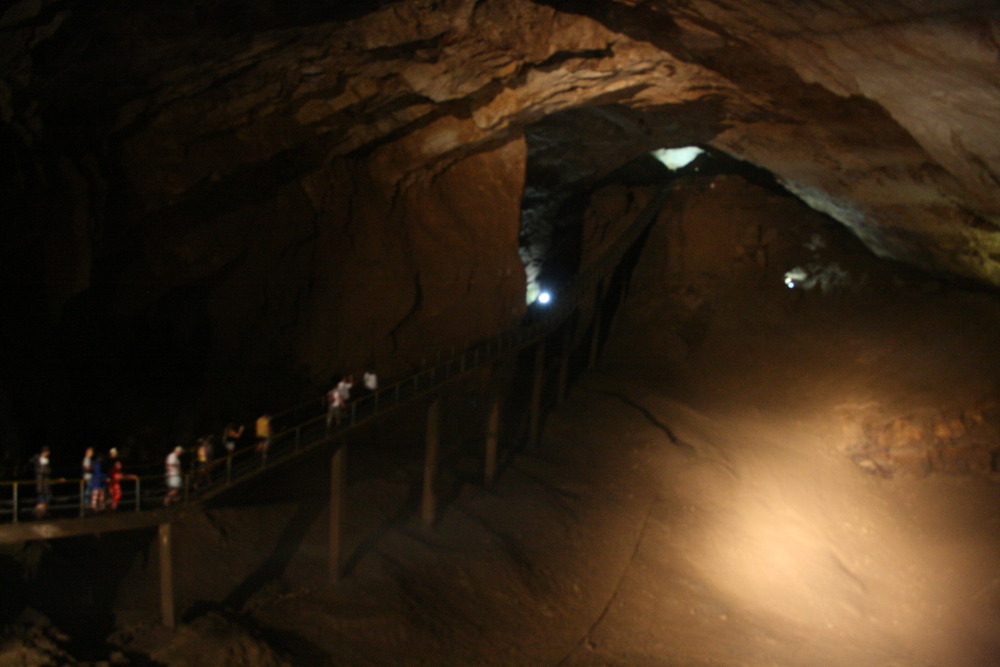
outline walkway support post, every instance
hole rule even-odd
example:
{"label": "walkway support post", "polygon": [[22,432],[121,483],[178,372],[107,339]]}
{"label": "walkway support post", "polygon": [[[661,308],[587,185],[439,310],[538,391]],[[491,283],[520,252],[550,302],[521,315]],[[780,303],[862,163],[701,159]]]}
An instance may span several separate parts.
{"label": "walkway support post", "polygon": [[491,403],[487,424],[485,456],[484,484],[488,486],[493,482],[496,474],[498,449],[499,433],[500,399],[495,397]]}
{"label": "walkway support post", "polygon": [[330,584],[336,584],[340,582],[343,520],[345,512],[346,498],[346,465],[347,447],[346,443],[342,443],[335,451],[331,459],[330,478],[329,542],[328,571]]}
{"label": "walkway support post", "polygon": [[600,341],[602,313],[602,306],[605,294],[605,287],[603,279],[598,285],[596,289],[595,298],[592,335],[588,363],[588,368],[592,368],[596,365],[598,357]]}
{"label": "walkway support post", "polygon": [[440,398],[436,398],[428,409],[423,487],[421,515],[424,524],[429,526],[434,522],[436,510],[436,499],[435,486],[439,454],[440,438]]}
{"label": "walkway support post", "polygon": [[529,433],[529,444],[534,446],[538,443],[540,435],[541,411],[541,401],[544,376],[544,362],[546,350],[546,343],[544,337],[538,344],[535,351],[533,381],[530,410]]}
{"label": "walkway support post", "polygon": [[613,334],[618,328],[621,315],[624,310],[628,295],[628,280],[623,278],[618,293],[617,304],[613,313],[611,322],[608,331],[608,338],[611,338]]}
{"label": "walkway support post", "polygon": [[171,523],[159,524],[158,534],[159,552],[161,617],[163,625],[169,628],[175,628],[175,603],[174,598]]}
{"label": "walkway support post", "polygon": [[574,325],[576,317],[575,313],[567,319],[565,331],[560,352],[558,376],[556,391],[556,400],[557,404],[562,404],[565,400],[568,381],[568,374],[569,362],[572,351],[575,329]]}

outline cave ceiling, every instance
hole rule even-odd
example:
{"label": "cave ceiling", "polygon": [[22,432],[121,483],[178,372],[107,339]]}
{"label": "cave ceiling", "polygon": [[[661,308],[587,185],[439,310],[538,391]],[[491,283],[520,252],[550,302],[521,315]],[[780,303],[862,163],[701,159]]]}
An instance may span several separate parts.
{"label": "cave ceiling", "polygon": [[[291,183],[304,183],[337,161],[359,162],[399,206],[408,190],[468,158],[528,135],[532,176],[554,192],[584,188],[619,165],[657,147],[695,144],[713,148],[771,171],[788,191],[845,224],[877,254],[1000,286],[1000,66],[1000,13],[993,3],[974,0],[763,0],[734,3],[722,0],[565,2],[430,0],[372,3],[215,1],[77,2],[70,0],[25,0],[2,5],[0,100],[5,148],[18,173],[6,188],[9,202],[59,186],[74,192],[64,226],[78,237],[95,238],[123,220],[149,225],[181,216],[191,224],[237,197],[263,197]],[[314,205],[321,195],[303,185]]]}

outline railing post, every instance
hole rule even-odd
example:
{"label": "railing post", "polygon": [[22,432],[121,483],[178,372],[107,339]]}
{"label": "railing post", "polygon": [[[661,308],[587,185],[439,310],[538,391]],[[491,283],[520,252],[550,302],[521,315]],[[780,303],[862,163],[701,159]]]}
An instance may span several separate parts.
{"label": "railing post", "polygon": [[135,493],[136,497],[135,506],[135,510],[137,513],[141,511],[141,479],[137,474],[135,477]]}
{"label": "railing post", "polygon": [[232,479],[232,460],[235,453],[230,453],[227,455],[226,466],[226,481],[227,485],[231,483]]}
{"label": "railing post", "polygon": [[436,510],[436,502],[435,485],[437,469],[440,438],[440,404],[441,400],[438,396],[433,402],[428,410],[427,421],[426,442],[421,515],[424,524],[428,526],[434,522]]}
{"label": "railing post", "polygon": [[12,488],[13,514],[13,523],[17,523],[19,519],[18,517],[19,513],[19,485],[17,481],[14,481]]}
{"label": "railing post", "polygon": [[499,432],[500,399],[495,397],[492,401],[487,423],[486,443],[485,450],[484,483],[488,486],[493,482],[496,472]]}
{"label": "railing post", "polygon": [[85,511],[85,481],[81,479],[79,483],[79,516],[83,518]]}
{"label": "railing post", "polygon": [[346,462],[347,446],[344,442],[335,451],[331,459],[330,478],[330,489],[328,575],[331,584],[337,584],[340,579],[341,561],[340,561],[343,519],[345,514],[346,486]]}
{"label": "railing post", "polygon": [[546,342],[543,338],[537,345],[535,352],[533,382],[530,410],[529,433],[529,445],[536,445],[539,440],[541,415],[541,402],[542,388],[544,376],[544,361],[546,349]]}

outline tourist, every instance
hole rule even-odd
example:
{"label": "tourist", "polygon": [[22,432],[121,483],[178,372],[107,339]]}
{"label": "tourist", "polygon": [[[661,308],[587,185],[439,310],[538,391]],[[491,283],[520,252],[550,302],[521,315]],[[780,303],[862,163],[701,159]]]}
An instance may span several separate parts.
{"label": "tourist", "polygon": [[91,488],[91,502],[90,507],[92,511],[103,511],[105,504],[105,490],[106,476],[104,472],[104,464],[102,455],[96,454],[93,458]]}
{"label": "tourist", "polygon": [[181,446],[176,446],[166,458],[165,467],[165,473],[166,483],[168,491],[164,499],[164,505],[168,506],[179,499],[179,495],[182,484],[182,467],[180,458],[184,451]]}
{"label": "tourist", "polygon": [[50,449],[47,447],[43,447],[40,452],[32,458],[32,463],[34,468],[36,483],[36,504],[34,510],[34,514],[36,518],[41,518],[46,515],[51,499],[51,489],[50,485],[51,471],[51,464]]}
{"label": "tourist", "polygon": [[235,452],[237,443],[244,433],[244,426],[239,424],[238,428],[234,423],[230,422],[225,428],[223,432],[222,439],[223,445],[227,455],[230,456]]}
{"label": "tourist", "polygon": [[334,422],[339,426],[341,422],[341,410],[344,405],[344,400],[338,385],[332,388],[326,395],[327,409],[327,413],[326,424],[328,432]]}
{"label": "tourist", "polygon": [[122,496],[121,481],[124,477],[123,472],[123,467],[116,448],[109,449],[109,457],[107,491],[109,499],[109,506],[112,511],[116,510],[120,502]]}
{"label": "tourist", "polygon": [[256,450],[260,455],[262,464],[266,463],[269,448],[271,443],[272,434],[271,415],[266,412],[257,419],[255,424],[256,444]]}
{"label": "tourist", "polygon": [[349,376],[344,376],[337,386],[337,390],[340,394],[344,403],[350,402],[351,396],[351,390],[354,386],[353,381],[353,375],[347,375]]}
{"label": "tourist", "polygon": [[196,459],[195,466],[196,472],[194,485],[195,489],[199,489],[203,486],[209,485],[211,481],[210,477],[209,466],[214,455],[213,435],[209,434],[199,439],[196,451]]}
{"label": "tourist", "polygon": [[364,373],[363,378],[363,386],[367,394],[374,393],[378,387],[378,381],[376,373],[370,370]]}
{"label": "tourist", "polygon": [[85,455],[81,463],[83,486],[82,504],[87,505],[92,494],[93,488],[93,467],[94,447],[88,447],[85,451]]}

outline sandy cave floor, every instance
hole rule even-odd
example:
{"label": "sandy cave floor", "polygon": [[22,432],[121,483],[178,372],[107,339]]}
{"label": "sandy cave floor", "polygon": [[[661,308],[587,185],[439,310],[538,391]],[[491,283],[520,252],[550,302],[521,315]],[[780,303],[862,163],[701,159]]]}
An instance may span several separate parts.
{"label": "sandy cave floor", "polygon": [[[415,517],[398,523],[357,548],[349,577],[337,590],[321,587],[304,563],[321,552],[323,515],[299,546],[281,581],[264,588],[244,605],[262,636],[288,664],[709,665],[1000,665],[1000,483],[984,474],[873,475],[847,457],[862,414],[901,412],[975,402],[996,391],[998,313],[992,296],[913,291],[887,296],[766,304],[743,298],[719,303],[698,347],[685,349],[663,321],[624,320],[599,369],[582,376],[564,405],[547,417],[543,447],[514,458],[490,491],[469,487],[446,505],[434,529],[424,529]],[[187,639],[151,649],[148,654],[170,664],[198,664],[197,640],[189,627]],[[355,507],[384,493],[385,480],[359,483],[350,491]]]}
{"label": "sandy cave floor", "polygon": [[288,502],[216,509],[177,526],[176,568],[182,589],[225,593],[226,604],[185,608],[185,622],[172,633],[149,620],[157,601],[140,587],[118,616],[117,657],[168,665],[1000,665],[1000,480],[995,473],[874,474],[850,457],[866,420],[985,404],[997,414],[1000,309],[995,295],[909,288],[896,292],[794,302],[760,294],[720,297],[688,343],[664,311],[637,303],[619,320],[599,368],[581,375],[564,404],[546,417],[543,445],[509,459],[494,487],[465,484],[442,505],[440,521],[426,529],[414,512],[399,511],[412,487],[402,469],[357,477],[349,492],[349,574],[338,588],[325,587],[326,494],[324,470],[274,484],[277,498],[298,490]]}

